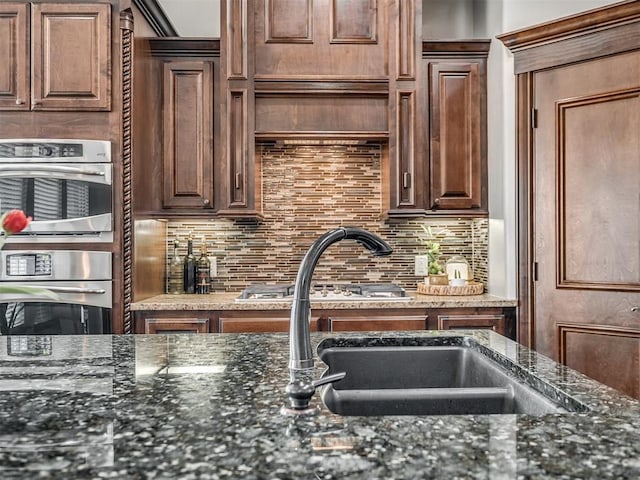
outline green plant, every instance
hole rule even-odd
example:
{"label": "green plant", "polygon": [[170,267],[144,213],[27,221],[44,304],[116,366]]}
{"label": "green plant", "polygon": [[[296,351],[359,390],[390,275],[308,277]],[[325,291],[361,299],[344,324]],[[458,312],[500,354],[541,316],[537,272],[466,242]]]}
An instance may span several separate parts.
{"label": "green plant", "polygon": [[428,265],[428,273],[431,275],[441,274],[444,273],[444,266],[438,261],[441,255],[440,250],[440,244],[437,242],[432,240],[433,236],[430,226],[421,225],[423,229],[428,235],[428,239],[426,244],[427,250],[427,255],[429,260]]}

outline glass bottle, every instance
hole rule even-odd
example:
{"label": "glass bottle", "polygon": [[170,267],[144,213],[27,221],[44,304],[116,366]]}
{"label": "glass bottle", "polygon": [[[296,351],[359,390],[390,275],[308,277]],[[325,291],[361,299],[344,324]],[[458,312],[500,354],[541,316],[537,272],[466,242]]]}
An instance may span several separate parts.
{"label": "glass bottle", "polygon": [[193,253],[193,240],[191,234],[189,234],[187,245],[187,254],[184,259],[183,266],[183,283],[184,293],[191,294],[195,293],[196,287],[196,259]]}
{"label": "glass bottle", "polygon": [[197,265],[197,278],[196,293],[201,294],[208,294],[210,290],[210,261],[207,254],[206,243],[205,238],[203,237],[200,250],[201,254],[198,260]]}
{"label": "glass bottle", "polygon": [[180,294],[184,292],[183,285],[183,261],[178,252],[179,246],[179,240],[176,238],[173,243],[173,252],[170,264],[168,279],[168,292],[171,294]]}

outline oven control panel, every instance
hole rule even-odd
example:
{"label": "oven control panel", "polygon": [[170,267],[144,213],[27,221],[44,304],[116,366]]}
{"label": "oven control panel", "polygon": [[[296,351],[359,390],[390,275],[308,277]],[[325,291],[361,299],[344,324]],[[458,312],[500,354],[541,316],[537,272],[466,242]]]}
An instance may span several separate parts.
{"label": "oven control panel", "polygon": [[52,263],[51,254],[45,253],[30,253],[28,254],[10,254],[6,256],[6,277],[31,277],[52,276]]}

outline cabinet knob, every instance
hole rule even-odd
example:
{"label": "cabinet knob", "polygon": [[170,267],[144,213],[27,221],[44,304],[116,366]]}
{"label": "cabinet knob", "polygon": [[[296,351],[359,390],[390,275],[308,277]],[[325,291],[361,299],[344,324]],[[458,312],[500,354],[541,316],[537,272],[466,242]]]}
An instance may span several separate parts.
{"label": "cabinet knob", "polygon": [[15,105],[24,105],[26,103],[25,100],[21,99],[22,98],[17,98],[15,103],[17,104]]}
{"label": "cabinet knob", "polygon": [[437,198],[435,199],[434,200],[435,205],[440,205],[440,198]]}
{"label": "cabinet knob", "polygon": [[634,312],[639,312],[640,310],[640,306],[633,306],[632,308],[631,306],[631,311]]}
{"label": "cabinet knob", "polygon": [[210,204],[210,200],[205,198],[204,200],[203,198],[203,203],[204,205],[208,205]]}

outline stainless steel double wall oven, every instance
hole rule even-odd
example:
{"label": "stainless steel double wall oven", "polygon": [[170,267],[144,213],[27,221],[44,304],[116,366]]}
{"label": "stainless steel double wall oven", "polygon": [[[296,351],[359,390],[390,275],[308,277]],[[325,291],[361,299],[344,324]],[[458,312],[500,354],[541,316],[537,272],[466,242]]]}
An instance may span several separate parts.
{"label": "stainless steel double wall oven", "polygon": [[[19,334],[86,334],[111,332],[111,314],[113,298],[112,254],[104,249],[104,244],[112,244],[114,235],[113,196],[113,168],[110,142],[95,140],[37,139],[16,139],[12,140],[0,140],[0,213],[19,208],[34,219],[24,231],[7,239],[12,248],[3,250],[0,256],[0,287],[28,285],[44,287],[56,294],[57,299],[45,298],[32,294],[0,292],[0,333],[4,335]],[[91,248],[102,243],[103,248]]]}

